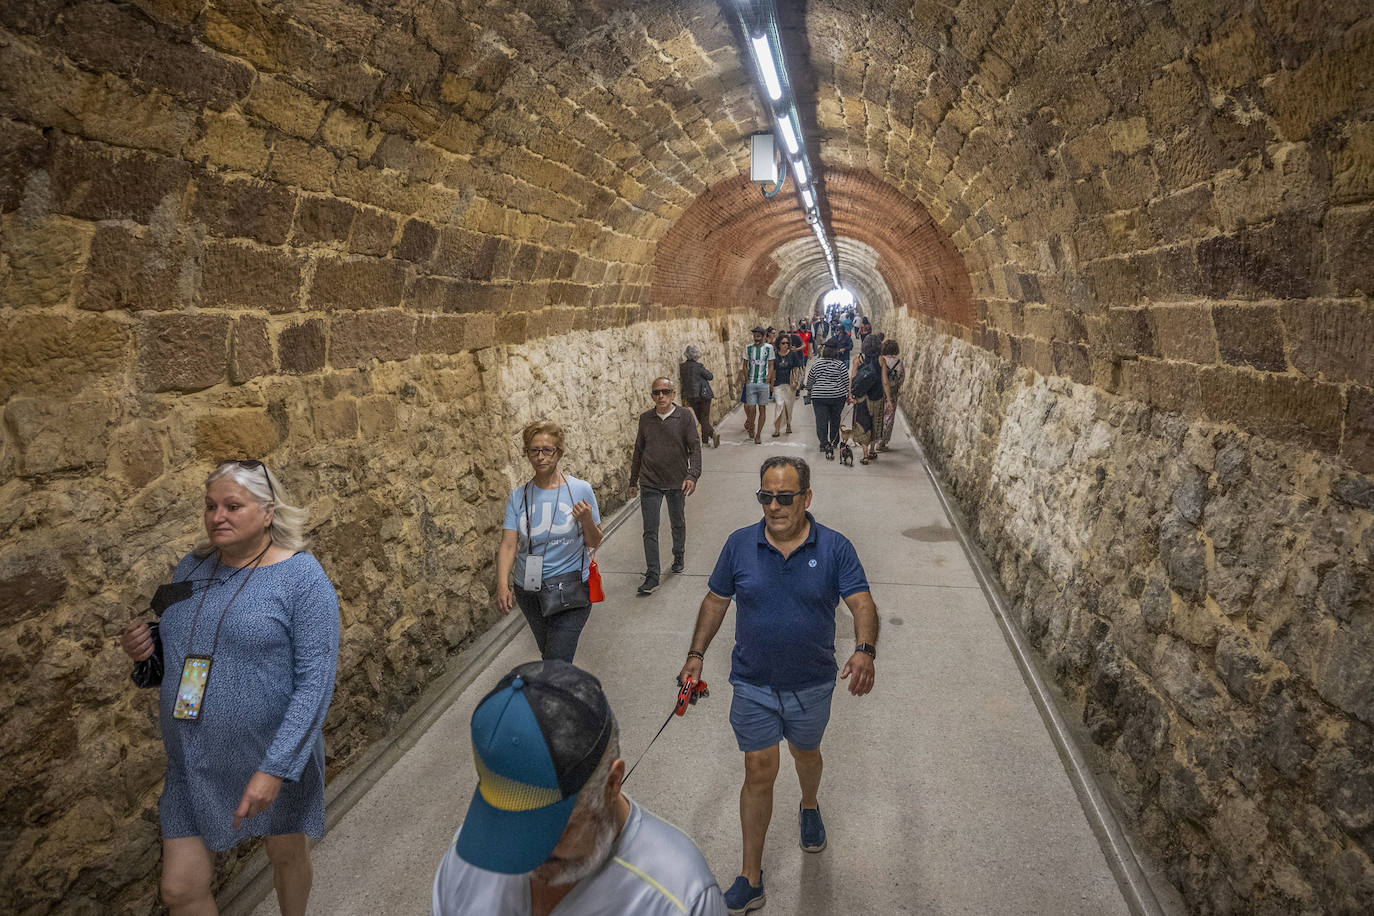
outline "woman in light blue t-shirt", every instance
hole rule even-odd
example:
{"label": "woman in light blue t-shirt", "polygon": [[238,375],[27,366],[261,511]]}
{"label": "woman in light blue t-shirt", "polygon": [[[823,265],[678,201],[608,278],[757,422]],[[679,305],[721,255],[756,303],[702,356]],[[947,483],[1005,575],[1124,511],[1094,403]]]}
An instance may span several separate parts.
{"label": "woman in light blue t-shirt", "polygon": [[551,421],[536,421],[522,431],[525,453],[533,470],[532,480],[512,491],[506,505],[503,536],[497,554],[497,604],[502,614],[508,614],[517,603],[529,624],[543,659],[560,659],[571,662],[591,608],[585,585],[589,562],[588,551],[596,549],[602,539],[598,505],[590,484],[558,471],[564,443],[563,427]]}

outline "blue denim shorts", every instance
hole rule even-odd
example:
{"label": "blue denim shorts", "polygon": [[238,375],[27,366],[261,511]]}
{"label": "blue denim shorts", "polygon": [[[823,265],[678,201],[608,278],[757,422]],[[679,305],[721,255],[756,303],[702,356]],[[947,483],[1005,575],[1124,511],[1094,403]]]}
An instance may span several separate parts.
{"label": "blue denim shorts", "polygon": [[769,402],[769,386],[765,383],[747,383],[745,389],[745,404],[751,406],[767,405]]}
{"label": "blue denim shorts", "polygon": [[786,689],[781,690],[732,681],[733,695],[729,717],[740,750],[746,752],[762,750],[777,745],[784,737],[794,749],[809,751],[819,747],[828,722],[835,684],[834,680],[794,690]]}

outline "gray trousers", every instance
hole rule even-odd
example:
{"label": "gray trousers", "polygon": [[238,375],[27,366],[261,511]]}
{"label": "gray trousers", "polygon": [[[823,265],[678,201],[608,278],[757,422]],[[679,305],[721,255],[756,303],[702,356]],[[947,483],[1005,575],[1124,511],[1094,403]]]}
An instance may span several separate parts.
{"label": "gray trousers", "polygon": [[685,510],[685,495],[680,487],[664,489],[640,485],[640,501],[643,525],[643,540],[646,563],[646,573],[649,578],[659,580],[661,573],[659,541],[660,513],[662,500],[666,498],[673,543],[673,555],[676,560],[684,557],[686,537]]}

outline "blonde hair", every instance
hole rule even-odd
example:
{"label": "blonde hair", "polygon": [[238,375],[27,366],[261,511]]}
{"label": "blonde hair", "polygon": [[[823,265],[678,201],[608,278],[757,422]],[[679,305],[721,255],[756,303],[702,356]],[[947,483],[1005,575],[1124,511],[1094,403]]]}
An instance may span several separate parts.
{"label": "blonde hair", "polygon": [[523,429],[522,434],[524,448],[528,450],[533,439],[536,435],[545,434],[549,435],[555,440],[555,446],[561,454],[564,449],[564,431],[560,424],[550,420],[539,420],[529,424]]}
{"label": "blonde hair", "polygon": [[[261,506],[273,505],[275,511],[268,531],[273,545],[292,551],[300,551],[306,544],[304,532],[309,510],[289,504],[281,481],[264,463],[255,468],[245,468],[237,461],[226,461],[208,475],[204,485],[207,489],[217,480],[227,477],[247,491]],[[197,555],[208,555],[213,549],[207,539],[202,539],[195,551]]]}

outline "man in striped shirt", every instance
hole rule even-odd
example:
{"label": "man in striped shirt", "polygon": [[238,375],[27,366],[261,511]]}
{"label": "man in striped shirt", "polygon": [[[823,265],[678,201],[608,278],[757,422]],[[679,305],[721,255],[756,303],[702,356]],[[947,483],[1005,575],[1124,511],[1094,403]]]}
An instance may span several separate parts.
{"label": "man in striped shirt", "polygon": [[744,355],[743,366],[746,380],[744,398],[746,418],[745,427],[746,433],[753,437],[755,444],[761,444],[762,431],[765,423],[767,405],[772,393],[774,378],[774,352],[772,346],[765,341],[766,330],[762,327],[756,327],[752,330],[754,344],[747,347]]}

